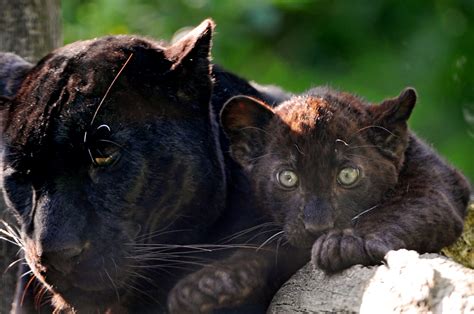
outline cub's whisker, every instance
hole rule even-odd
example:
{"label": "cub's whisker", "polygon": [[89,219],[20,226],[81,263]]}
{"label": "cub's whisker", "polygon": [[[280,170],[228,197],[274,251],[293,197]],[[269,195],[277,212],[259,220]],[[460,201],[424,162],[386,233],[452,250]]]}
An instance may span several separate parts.
{"label": "cub's whisker", "polygon": [[277,225],[279,224],[272,222],[267,222],[239,231],[226,237],[223,238],[218,242],[224,244],[230,242],[251,232],[257,229],[261,229],[267,227],[279,226]]}
{"label": "cub's whisker", "polygon": [[[261,237],[269,233],[274,233],[276,231],[280,231],[281,229],[280,225],[279,227],[276,226],[271,229],[263,231],[260,232],[256,234],[246,241],[247,242],[252,242]],[[258,249],[259,247],[257,246],[254,248]]]}
{"label": "cub's whisker", "polygon": [[257,248],[257,252],[258,251],[264,246],[269,243],[274,239],[279,236],[284,234],[284,230],[280,231],[276,233],[270,237]]}
{"label": "cub's whisker", "polygon": [[372,161],[376,161],[374,162],[380,161],[376,158],[370,158],[366,156],[357,154],[346,154],[346,156],[356,157],[362,159]]}
{"label": "cub's whisker", "polygon": [[281,243],[284,239],[283,235],[282,237],[279,237],[279,239],[277,241],[275,257],[275,264],[277,268],[278,266],[278,262],[279,250]]}
{"label": "cub's whisker", "polygon": [[350,150],[362,148],[382,148],[382,146],[378,145],[360,145],[358,146],[352,146],[347,149],[348,150]]}
{"label": "cub's whisker", "polygon": [[271,134],[267,131],[261,128],[253,126],[247,126],[245,127],[244,127],[240,130],[255,130],[260,131],[264,133],[271,138],[273,138],[273,135]]}
{"label": "cub's whisker", "polygon": [[[381,130],[385,131],[390,134],[394,136],[396,136],[395,134],[386,128],[378,125],[371,125],[361,128],[358,130],[353,134],[352,133],[351,139],[358,134],[363,131],[373,128],[381,129]],[[349,142],[351,141],[350,139]]]}
{"label": "cub's whisker", "polygon": [[282,155],[279,153],[268,153],[266,154],[265,154],[255,157],[251,159],[248,160],[252,161],[255,161],[268,156],[277,155]]}
{"label": "cub's whisker", "polygon": [[363,215],[375,209],[380,206],[380,204],[376,204],[378,205],[373,206],[370,208],[365,210],[354,216],[351,220],[352,223],[356,223],[358,219],[359,218]]}

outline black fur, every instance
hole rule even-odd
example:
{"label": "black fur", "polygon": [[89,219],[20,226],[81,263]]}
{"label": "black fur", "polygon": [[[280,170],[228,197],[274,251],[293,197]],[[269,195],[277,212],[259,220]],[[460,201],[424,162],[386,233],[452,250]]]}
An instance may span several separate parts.
{"label": "black fur", "polygon": [[34,66],[20,57],[12,53],[0,53],[0,95],[7,97],[11,97],[15,95],[20,85],[28,71]]}
{"label": "black fur", "polygon": [[[468,182],[460,173],[445,162],[431,149],[408,130],[406,122],[416,103],[416,92],[409,87],[398,96],[374,106],[352,95],[327,88],[316,88],[302,95],[294,97],[274,109],[254,99],[246,97],[235,97],[223,108],[221,121],[231,141],[232,156],[241,164],[254,187],[254,192],[261,208],[285,230],[285,236],[293,246],[312,249],[312,259],[315,265],[329,272],[335,272],[355,264],[371,265],[380,263],[388,251],[403,248],[426,252],[436,252],[453,242],[461,233],[470,190]],[[343,186],[338,176],[345,168],[355,169],[359,175],[353,185]],[[278,181],[279,172],[289,170],[296,174],[298,181],[289,189]]]}
{"label": "black fur", "polygon": [[[34,274],[52,294],[54,307],[59,310],[83,313],[101,311],[157,312],[165,309],[167,292],[176,280],[197,265],[191,263],[174,265],[181,255],[171,248],[165,249],[166,244],[178,245],[210,242],[229,231],[214,225],[227,219],[221,215],[227,204],[227,179],[221,145],[226,143],[219,132],[216,114],[230,96],[242,93],[260,94],[245,81],[220,69],[212,70],[209,54],[214,23],[208,19],[182,39],[170,46],[163,46],[151,40],[132,36],[113,36],[74,43],[52,52],[32,68],[20,58],[10,54],[2,54],[0,65],[2,105],[2,187],[9,207],[17,218],[26,259]],[[21,308],[17,295],[17,311],[29,311],[27,303],[34,303],[30,298]],[[212,95],[214,79],[216,86]]]}

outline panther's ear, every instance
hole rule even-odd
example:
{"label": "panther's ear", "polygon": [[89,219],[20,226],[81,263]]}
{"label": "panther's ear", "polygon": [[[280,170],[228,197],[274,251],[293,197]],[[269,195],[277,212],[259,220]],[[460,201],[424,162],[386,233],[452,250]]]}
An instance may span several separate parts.
{"label": "panther's ear", "polygon": [[215,25],[211,19],[206,19],[201,24],[190,31],[165,50],[165,54],[168,59],[172,61],[172,70],[179,70],[184,69],[203,73],[210,74],[210,53],[212,41],[212,37]]}
{"label": "panther's ear", "polygon": [[[17,92],[22,82],[33,65],[28,62],[22,58],[12,53],[6,53],[0,52],[0,96],[9,97],[13,97]],[[0,100],[0,104],[4,102]]]}
{"label": "panther's ear", "polygon": [[177,87],[177,95],[182,99],[189,102],[197,102],[202,109],[203,105],[207,110],[211,95],[212,85],[210,55],[212,36],[215,24],[212,20],[207,19],[169,47],[164,51],[166,58],[171,61],[172,65],[169,74],[169,82]]}
{"label": "panther's ear", "polygon": [[275,115],[271,107],[263,102],[251,97],[245,96],[235,96],[226,103],[221,111],[220,118],[221,125],[225,133],[229,138],[231,146],[231,156],[246,169],[251,169],[253,165],[254,160],[263,153],[263,150],[268,134],[265,130],[269,123]]}

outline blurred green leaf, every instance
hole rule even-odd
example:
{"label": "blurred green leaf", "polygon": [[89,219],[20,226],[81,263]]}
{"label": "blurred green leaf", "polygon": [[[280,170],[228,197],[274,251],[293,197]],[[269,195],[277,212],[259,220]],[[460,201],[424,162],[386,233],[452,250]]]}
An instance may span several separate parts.
{"label": "blurred green leaf", "polygon": [[410,121],[411,128],[436,148],[446,158],[474,180],[474,124],[468,122],[466,112],[474,113],[474,0],[449,1],[443,0],[398,1],[394,0],[377,1],[287,0],[255,0],[251,1],[189,0],[162,1],[154,0],[71,0],[62,2],[64,22],[65,43],[109,34],[132,33],[168,40],[182,27],[195,25],[210,16],[217,22],[217,34],[214,41],[213,52],[214,61],[247,78],[261,83],[276,84],[296,93],[317,85],[325,84],[362,95],[369,100],[375,102],[398,94],[401,89],[409,85],[415,87],[419,94],[419,102]]}

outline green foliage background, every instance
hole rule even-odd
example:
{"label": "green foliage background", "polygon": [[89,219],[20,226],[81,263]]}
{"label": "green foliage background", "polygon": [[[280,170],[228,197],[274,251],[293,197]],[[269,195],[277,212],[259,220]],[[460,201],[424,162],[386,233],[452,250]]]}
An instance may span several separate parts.
{"label": "green foliage background", "polygon": [[198,25],[204,18],[212,17],[218,25],[213,50],[214,61],[246,78],[262,83],[279,85],[292,92],[301,92],[313,86],[328,84],[339,89],[362,95],[371,102],[378,102],[387,97],[395,96],[406,86],[415,86],[419,95],[419,101],[410,120],[411,127],[417,134],[431,143],[444,156],[474,181],[474,0],[427,0],[407,1],[387,0],[383,1],[285,0],[100,0],[93,1],[69,0],[62,3],[65,43],[109,34],[132,33],[168,40],[182,27]]}

